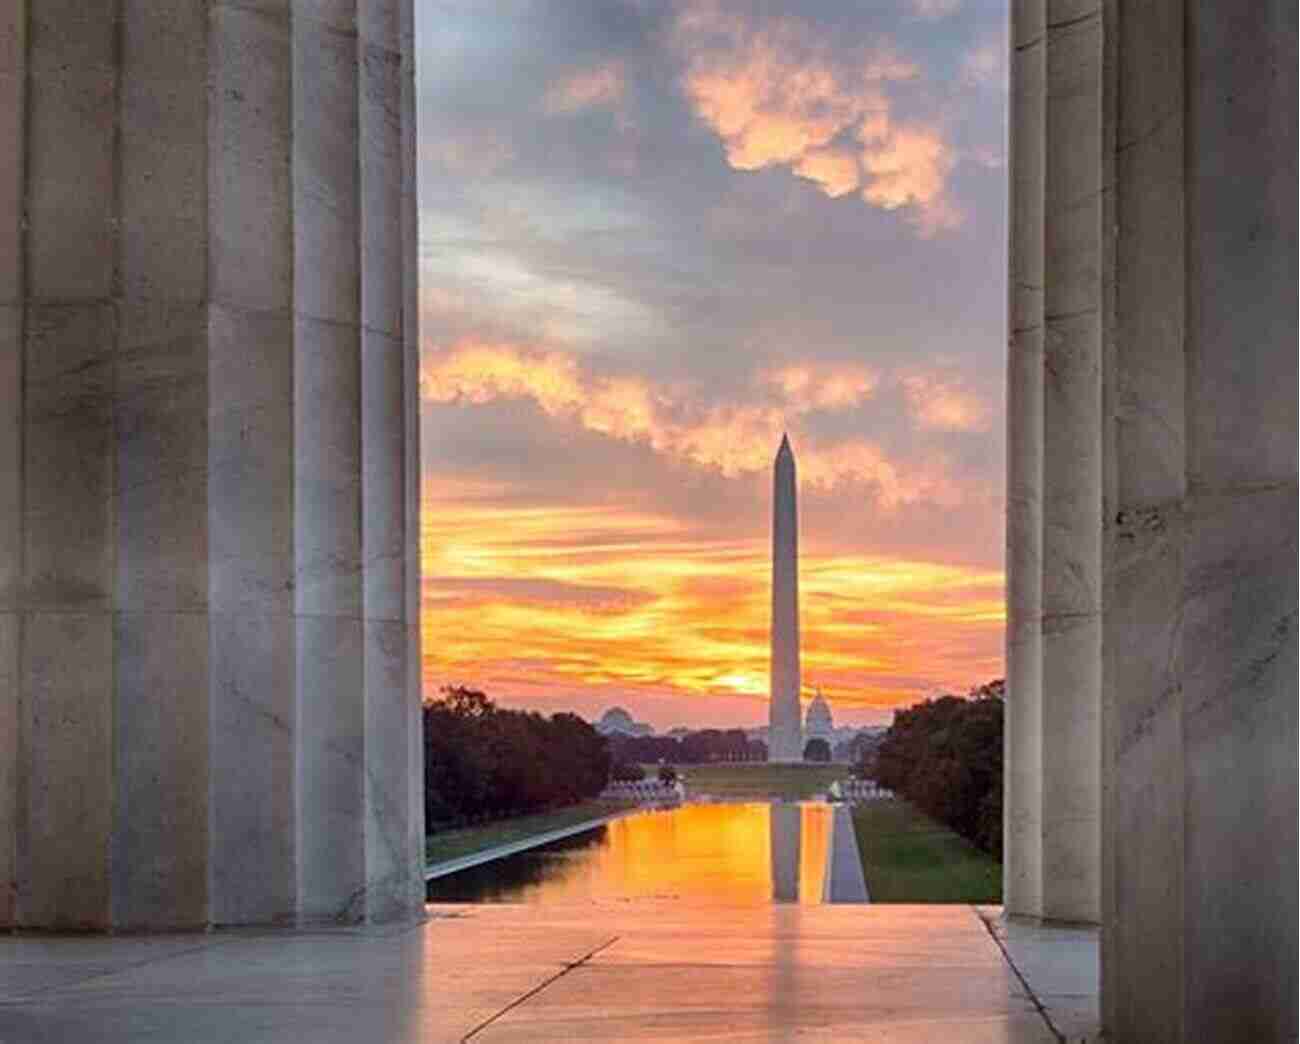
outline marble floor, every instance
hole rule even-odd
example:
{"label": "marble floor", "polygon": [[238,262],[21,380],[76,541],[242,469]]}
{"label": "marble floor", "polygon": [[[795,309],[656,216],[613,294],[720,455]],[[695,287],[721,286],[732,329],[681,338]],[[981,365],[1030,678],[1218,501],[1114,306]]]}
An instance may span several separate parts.
{"label": "marble floor", "polygon": [[1040,1042],[1093,1039],[1096,1025],[1096,933],[1003,924],[998,909],[957,906],[766,906],[708,907],[654,900],[547,906],[504,905],[430,906],[428,921],[414,926],[316,931],[223,931],[197,935],[118,937],[0,936],[0,1042],[210,1042],[557,1041],[715,1041]]}

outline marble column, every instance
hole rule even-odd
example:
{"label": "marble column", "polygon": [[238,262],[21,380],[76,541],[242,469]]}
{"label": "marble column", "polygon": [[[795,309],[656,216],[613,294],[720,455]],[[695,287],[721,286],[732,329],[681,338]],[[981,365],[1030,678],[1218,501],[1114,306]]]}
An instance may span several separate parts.
{"label": "marble column", "polygon": [[[16,886],[17,770],[20,677],[19,656],[23,529],[22,524],[22,328],[24,275],[21,242],[23,174],[18,162],[0,163],[0,925],[13,923]],[[0,156],[21,157],[26,77],[26,19],[15,4],[0,9]]]}
{"label": "marble column", "polygon": [[1297,1032],[1297,657],[1296,57],[1295,6],[1167,3],[1119,6],[1108,29],[1114,36],[1115,233],[1112,452],[1107,483],[1106,772],[1111,781],[1104,843],[1107,871],[1102,957],[1104,1019],[1115,1039],[1214,1042],[1293,1039]]}
{"label": "marble column", "polygon": [[[1032,207],[1037,189],[1023,176],[1023,136],[1041,133],[1020,94],[1031,81],[1025,59],[1045,13],[1047,49],[1044,198],[1045,294],[1043,525],[1042,916],[1078,918],[1089,808],[1069,808],[1062,784],[1070,780],[1095,801],[1091,770],[1104,781],[1100,843],[1103,1019],[1108,1038],[1159,1042],[1291,1039],[1297,1032],[1297,689],[1296,16],[1293,4],[1106,2],[1018,5],[1014,13],[1012,239],[1013,306],[1020,245],[1016,222]],[[1016,576],[1027,554],[1015,535],[1024,511],[1009,496],[1009,619],[1018,621]],[[1020,390],[1013,356],[1009,392],[1012,436],[1033,424],[1032,399]],[[1026,846],[1007,843],[1008,882],[1023,875]],[[1008,810],[1028,802],[1010,755]],[[1009,639],[1009,678],[1024,666],[1023,646]],[[1011,735],[1024,728],[1010,688]],[[1097,691],[1102,692],[1100,745],[1093,727]]]}
{"label": "marble column", "polygon": [[413,234],[414,153],[411,0],[123,2],[96,7],[69,0],[41,0],[0,16],[0,137],[20,160],[0,175],[0,397],[11,436],[0,444],[0,620],[0,881],[0,925],[85,928],[149,928],[397,917],[416,913],[421,901],[418,712],[418,474]]}
{"label": "marble column", "polygon": [[1007,699],[1004,760],[1004,824],[1003,903],[1011,916],[1040,917],[1042,908],[1042,629],[1043,341],[1043,213],[1045,62],[1045,12],[1042,4],[1019,0],[1013,22],[1010,57],[1011,67],[1009,175],[1012,185],[1009,219],[1006,589],[1007,609],[1006,640]]}
{"label": "marble column", "polygon": [[1181,1040],[1184,983],[1181,939],[1183,911],[1183,614],[1185,462],[1186,227],[1184,84],[1184,0],[1154,0],[1108,9],[1110,117],[1114,163],[1113,317],[1106,361],[1109,433],[1106,490],[1105,738],[1104,965],[1107,1024],[1123,1031],[1117,1039]]}
{"label": "marble column", "polygon": [[1041,831],[1042,917],[1055,920],[1096,923],[1100,918],[1101,596],[1101,442],[1102,24],[1100,0],[1049,0],[1046,10],[1045,145],[1043,222],[1044,280],[1042,556],[1042,782]]}
{"label": "marble column", "polygon": [[1296,1038],[1300,1028],[1297,1012],[1297,879],[1297,733],[1300,726],[1297,651],[1297,206],[1297,11],[1294,2],[1263,0],[1252,5],[1187,3],[1186,191],[1187,209],[1186,511],[1181,613],[1182,630],[1185,1038],[1199,1042]]}
{"label": "marble column", "polygon": [[1009,914],[1094,924],[1100,917],[1101,714],[1102,308],[1102,20],[1099,0],[1025,0],[1014,7],[1012,41],[1008,387],[1007,626],[1008,722],[1006,735],[1004,900]]}

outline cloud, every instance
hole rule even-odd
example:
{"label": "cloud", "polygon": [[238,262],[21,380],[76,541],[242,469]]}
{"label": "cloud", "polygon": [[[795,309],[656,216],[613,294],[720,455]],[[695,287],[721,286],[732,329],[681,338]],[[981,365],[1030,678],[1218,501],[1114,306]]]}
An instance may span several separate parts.
{"label": "cloud", "polygon": [[854,406],[871,397],[879,383],[879,378],[874,372],[862,367],[834,367],[826,365],[803,364],[767,371],[760,375],[760,380],[778,389],[786,402],[795,407],[798,412],[807,412],[816,409],[841,409]]}
{"label": "cloud", "polygon": [[[872,487],[877,505],[886,511],[921,501],[950,505],[961,501],[961,490],[937,455],[902,467],[891,461],[879,445],[859,437],[827,441],[812,438],[802,421],[815,413],[849,409],[869,399],[878,388],[878,377],[862,368],[810,363],[760,373],[734,401],[704,402],[695,388],[650,381],[638,376],[597,374],[581,367],[576,356],[561,352],[464,339],[443,350],[426,351],[421,380],[422,398],[435,404],[482,404],[498,400],[531,400],[546,414],[619,441],[640,443],[690,465],[717,471],[727,478],[767,472],[783,430],[795,436],[801,479],[812,488],[830,489],[854,482]],[[949,406],[948,411],[921,415],[960,420],[957,406]],[[956,391],[943,388],[959,404]]]}
{"label": "cloud", "polygon": [[517,604],[569,607],[592,613],[608,613],[625,611],[645,603],[650,597],[643,592],[610,585],[581,584],[540,577],[492,576],[447,576],[427,574],[421,579],[425,602],[456,603],[461,607],[506,599]]}
{"label": "cloud", "polygon": [[859,185],[861,176],[858,159],[850,149],[833,147],[809,149],[799,156],[792,168],[796,174],[817,184],[828,197],[835,198],[853,192]]}
{"label": "cloud", "polygon": [[915,423],[921,428],[939,431],[978,432],[988,430],[992,412],[979,397],[963,387],[955,378],[933,374],[911,374],[901,378],[908,409]]}
{"label": "cloud", "polygon": [[961,76],[964,83],[975,86],[1004,89],[1008,86],[1008,65],[1007,44],[1005,39],[1001,34],[989,37],[963,55],[961,66]]}
{"label": "cloud", "polygon": [[929,21],[937,21],[955,14],[961,8],[961,0],[911,0],[911,6],[915,17]]}
{"label": "cloud", "polygon": [[452,174],[482,177],[492,175],[514,162],[516,155],[513,145],[499,133],[485,128],[466,128],[453,135],[430,142],[422,142],[419,149],[422,160],[430,162]]}
{"label": "cloud", "polygon": [[[446,481],[426,500],[421,541],[428,578],[423,586],[426,691],[449,681],[471,679],[501,697],[521,694],[569,707],[575,688],[636,695],[675,694],[677,721],[710,714],[720,695],[766,695],[771,563],[767,534],[738,539],[725,528],[704,532],[685,528],[679,520],[604,503],[522,508],[483,502],[481,489],[472,485],[464,498]],[[840,708],[886,706],[940,686],[960,690],[981,674],[994,677],[1000,664],[1003,611],[1001,571],[900,556],[823,552],[810,545],[800,557],[805,671]]]}
{"label": "cloud", "polygon": [[567,115],[594,107],[613,108],[622,101],[626,88],[625,72],[621,62],[610,61],[588,69],[581,70],[554,82],[547,89],[542,99],[542,109],[548,116]]}
{"label": "cloud", "polygon": [[532,398],[547,414],[556,415],[573,412],[580,407],[585,396],[585,390],[572,357],[559,353],[523,353],[511,346],[462,340],[452,351],[426,358],[421,379],[421,392],[426,399],[437,402],[464,402],[481,404],[500,398]]}
{"label": "cloud", "polygon": [[1005,166],[1005,153],[1003,145],[995,146],[985,145],[976,147],[967,151],[966,157],[986,170],[999,170]]}
{"label": "cloud", "polygon": [[953,152],[935,129],[922,127],[882,128],[864,126],[858,135],[863,144],[862,163],[864,174],[863,199],[883,209],[892,210],[911,205],[915,206],[914,222],[923,236],[960,226],[962,214],[946,194],[946,181],[955,163]]}
{"label": "cloud", "polygon": [[749,20],[708,3],[697,3],[680,13],[674,38],[685,63],[682,85],[696,115],[720,137],[729,166],[746,171],[782,166],[814,184],[829,197],[838,198],[859,190],[862,201],[888,211],[908,207],[907,216],[925,237],[960,224],[961,214],[947,194],[947,180],[954,164],[954,154],[937,127],[896,118],[887,88],[893,82],[913,80],[921,74],[918,65],[900,56],[886,39],[846,55],[833,50],[826,37],[798,18]]}

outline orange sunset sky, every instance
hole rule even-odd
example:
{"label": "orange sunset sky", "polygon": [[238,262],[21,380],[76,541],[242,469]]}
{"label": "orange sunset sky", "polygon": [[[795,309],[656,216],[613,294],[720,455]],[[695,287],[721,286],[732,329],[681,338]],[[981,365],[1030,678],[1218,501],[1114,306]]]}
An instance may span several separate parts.
{"label": "orange sunset sky", "polygon": [[472,684],[506,705],[575,710],[590,718],[615,703],[659,727],[766,723],[772,457],[788,429],[800,479],[801,599],[805,699],[820,685],[841,723],[886,723],[894,708],[943,690],[961,692],[1002,674],[1005,17],[1003,4],[932,0],[883,3],[539,0],[485,4],[461,0],[422,7],[420,109],[424,683],[427,697],[446,684]]}

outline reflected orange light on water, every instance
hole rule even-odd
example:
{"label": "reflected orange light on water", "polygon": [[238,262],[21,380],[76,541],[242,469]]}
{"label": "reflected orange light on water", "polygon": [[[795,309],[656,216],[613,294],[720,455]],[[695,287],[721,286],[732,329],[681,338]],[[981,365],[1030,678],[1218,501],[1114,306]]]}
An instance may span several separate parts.
{"label": "reflected orange light on water", "polygon": [[805,904],[817,904],[823,901],[826,873],[827,855],[831,841],[833,810],[831,806],[820,804],[804,804],[799,806],[800,820],[800,848],[799,901]]}
{"label": "reflected orange light on water", "polygon": [[[434,888],[452,888],[442,899],[486,898],[499,901],[558,902],[613,898],[686,900],[716,905],[758,905],[775,901],[817,905],[823,902],[827,859],[832,837],[834,808],[826,804],[695,804],[658,812],[644,811],[606,825],[603,836],[591,843],[515,856],[533,863],[533,872],[513,884],[499,884],[476,896],[456,894],[456,889],[475,888],[452,875]],[[490,863],[480,870],[489,880],[494,872]]]}

